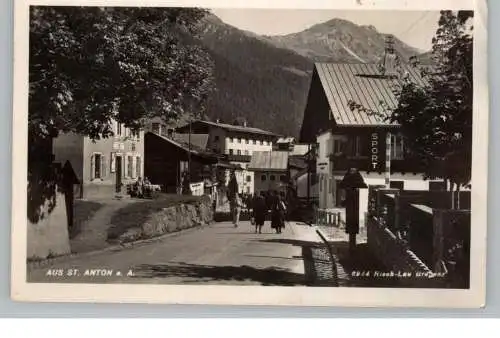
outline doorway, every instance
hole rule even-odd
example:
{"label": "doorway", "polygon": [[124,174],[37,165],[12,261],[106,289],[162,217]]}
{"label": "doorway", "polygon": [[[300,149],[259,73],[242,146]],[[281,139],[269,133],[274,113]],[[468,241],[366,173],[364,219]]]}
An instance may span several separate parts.
{"label": "doorway", "polygon": [[122,180],[122,157],[121,155],[117,155],[115,158],[115,165],[116,171],[115,175],[116,177],[115,184],[116,193],[120,193],[121,192]]}

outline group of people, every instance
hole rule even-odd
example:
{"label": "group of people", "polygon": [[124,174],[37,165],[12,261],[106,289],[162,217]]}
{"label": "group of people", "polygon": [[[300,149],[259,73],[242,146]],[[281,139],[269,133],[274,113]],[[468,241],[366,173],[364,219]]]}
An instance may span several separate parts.
{"label": "group of people", "polygon": [[[262,229],[270,210],[271,218],[271,228],[275,230],[277,233],[281,233],[285,225],[287,208],[283,198],[276,191],[272,191],[267,197],[264,192],[257,194],[246,203],[246,207],[251,210],[252,222],[255,226],[255,233],[262,233]],[[230,212],[232,216],[233,225],[238,228],[241,209],[245,206],[239,193],[237,180],[234,172],[232,172],[227,191],[227,195],[230,205]]]}
{"label": "group of people", "polygon": [[146,176],[143,180],[140,176],[135,183],[133,183],[130,188],[129,194],[133,197],[144,198],[148,196],[149,196],[151,183],[147,177]]}

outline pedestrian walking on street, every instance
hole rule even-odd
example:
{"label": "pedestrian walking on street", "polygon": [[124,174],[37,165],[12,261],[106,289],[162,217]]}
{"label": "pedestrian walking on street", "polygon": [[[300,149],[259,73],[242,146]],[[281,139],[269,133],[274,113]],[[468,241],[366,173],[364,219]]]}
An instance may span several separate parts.
{"label": "pedestrian walking on street", "polygon": [[253,209],[253,217],[255,221],[255,232],[262,233],[262,228],[265,222],[265,218],[267,213],[267,207],[265,199],[263,195],[263,193],[259,194],[261,195],[255,195],[252,205]]}
{"label": "pedestrian walking on street", "polygon": [[231,217],[236,228],[239,218],[238,205],[237,201],[238,195],[238,182],[237,184],[236,176],[234,170],[231,173],[231,174],[227,189],[227,196],[229,203],[230,207],[230,211]]}
{"label": "pedestrian walking on street", "polygon": [[285,217],[286,207],[280,196],[275,192],[274,191],[272,200],[271,219],[271,227],[275,229],[277,233],[281,233],[285,225]]}
{"label": "pedestrian walking on street", "polygon": [[238,227],[241,210],[243,206],[243,203],[241,198],[238,193],[237,195],[236,193],[234,200],[232,209],[233,209],[232,213],[233,219],[233,223],[235,227]]}

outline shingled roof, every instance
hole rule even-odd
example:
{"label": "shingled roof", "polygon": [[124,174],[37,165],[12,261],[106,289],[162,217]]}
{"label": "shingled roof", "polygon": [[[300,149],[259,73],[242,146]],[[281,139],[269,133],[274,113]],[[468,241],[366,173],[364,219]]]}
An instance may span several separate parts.
{"label": "shingled roof", "polygon": [[[400,83],[401,79],[382,76],[378,68],[380,66],[376,64],[350,64],[316,63],[315,67],[329,104],[331,112],[336,123],[340,126],[369,126],[392,125],[379,117],[356,109],[352,111],[349,105],[350,100],[370,110],[385,114],[387,108],[391,109],[396,108],[397,102],[393,89]],[[421,77],[420,72],[412,66],[403,64],[401,68],[411,81],[421,85],[426,85],[427,81]]]}

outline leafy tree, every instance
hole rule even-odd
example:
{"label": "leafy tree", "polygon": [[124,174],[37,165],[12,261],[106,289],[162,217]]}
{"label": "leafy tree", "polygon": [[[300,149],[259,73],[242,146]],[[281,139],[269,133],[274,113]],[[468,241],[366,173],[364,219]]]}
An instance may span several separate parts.
{"label": "leafy tree", "polygon": [[73,132],[96,139],[112,136],[111,121],[115,120],[135,130],[139,129],[149,117],[162,116],[166,121],[175,120],[191,110],[204,111],[205,102],[213,86],[211,58],[193,41],[199,33],[198,22],[208,13],[204,10],[194,8],[58,7],[32,6],[30,10],[30,39],[28,139],[28,180],[29,206],[28,217],[34,222],[42,216],[40,206],[49,201],[49,210],[55,206],[55,188],[51,165],[51,140],[60,133]]}
{"label": "leafy tree", "polygon": [[[425,164],[427,178],[442,178],[450,183],[451,190],[470,184],[471,174],[473,78],[472,70],[473,64],[472,60],[473,50],[472,26],[469,19],[473,18],[473,11],[441,11],[439,26],[433,39],[432,57],[434,62],[433,67],[421,67],[415,57],[411,60],[412,65],[419,68],[426,84],[422,86],[405,78],[394,90],[399,103],[395,109],[387,109],[387,113],[371,112],[389,121],[398,123],[405,138],[405,143],[413,155]],[[352,101],[351,109],[366,109]]]}
{"label": "leafy tree", "polygon": [[32,135],[43,138],[57,136],[59,132],[75,132],[95,139],[111,136],[110,121],[114,119],[134,129],[139,128],[144,119],[153,116],[162,116],[168,120],[176,118],[193,105],[198,109],[203,109],[203,102],[211,89],[212,79],[211,71],[213,66],[210,58],[199,46],[190,43],[193,35],[197,34],[197,22],[207,14],[204,10],[183,8],[110,8],[88,7],[32,7],[30,13],[29,130]]}

